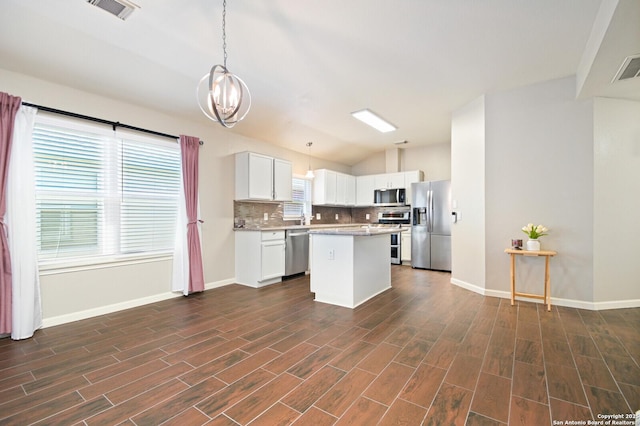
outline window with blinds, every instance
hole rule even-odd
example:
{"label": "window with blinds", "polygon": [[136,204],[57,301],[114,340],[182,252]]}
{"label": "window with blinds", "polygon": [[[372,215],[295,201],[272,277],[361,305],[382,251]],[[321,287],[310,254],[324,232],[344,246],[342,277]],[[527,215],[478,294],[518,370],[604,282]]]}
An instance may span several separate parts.
{"label": "window with blinds", "polygon": [[299,219],[303,216],[307,216],[311,215],[311,181],[306,179],[293,177],[292,182],[292,202],[285,202],[283,208],[283,218],[286,220]]}
{"label": "window with blinds", "polygon": [[84,259],[98,263],[135,255],[169,252],[173,250],[181,178],[180,151],[177,143],[125,133],[115,133],[102,128],[82,125],[61,119],[39,118],[34,128],[33,137],[36,190],[37,241],[40,260],[48,263]]}

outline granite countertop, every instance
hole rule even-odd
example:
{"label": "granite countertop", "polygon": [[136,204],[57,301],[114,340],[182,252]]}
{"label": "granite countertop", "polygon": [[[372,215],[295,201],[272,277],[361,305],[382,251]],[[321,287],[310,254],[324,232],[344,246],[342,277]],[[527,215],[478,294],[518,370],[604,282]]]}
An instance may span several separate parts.
{"label": "granite countertop", "polygon": [[355,236],[371,236],[403,232],[407,229],[399,228],[375,227],[369,227],[365,225],[363,226],[356,226],[337,228],[336,227],[320,229],[313,229],[309,231],[309,234],[338,235]]}
{"label": "granite countertop", "polygon": [[368,224],[318,224],[316,225],[293,225],[271,226],[254,226],[238,228],[233,228],[234,231],[274,231],[287,230],[306,229],[313,230],[329,228],[351,228],[365,226]]}

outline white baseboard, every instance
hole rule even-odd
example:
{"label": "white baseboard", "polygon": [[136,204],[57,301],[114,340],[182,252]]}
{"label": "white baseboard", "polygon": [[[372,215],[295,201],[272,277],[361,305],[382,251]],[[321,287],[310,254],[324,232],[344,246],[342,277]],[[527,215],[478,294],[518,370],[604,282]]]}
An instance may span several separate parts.
{"label": "white baseboard", "polygon": [[[640,307],[640,299],[599,302],[593,302],[570,299],[556,298],[552,297],[551,300],[552,305],[590,310],[605,310],[612,309],[635,308]],[[485,296],[502,298],[506,299],[510,299],[511,295],[510,291],[506,291],[487,289],[455,278],[451,278],[450,282],[455,285],[468,290]],[[519,300],[525,299],[532,302],[543,303],[540,299],[532,299],[519,297]]]}
{"label": "white baseboard", "polygon": [[235,277],[229,279],[217,281],[218,282],[206,283],[205,286],[205,290],[208,290],[221,287],[232,284],[237,283]]}
{"label": "white baseboard", "polygon": [[[42,328],[51,327],[90,318],[115,312],[145,305],[183,296],[181,292],[169,292],[117,303],[85,310],[43,319],[43,323]],[[235,283],[235,278],[232,278],[210,283],[205,283],[205,291]]]}
{"label": "white baseboard", "polygon": [[455,278],[451,278],[450,281],[453,284],[463,288],[482,295],[487,295],[485,289],[482,287],[472,284],[466,282]]}
{"label": "white baseboard", "polygon": [[594,304],[595,306],[595,310],[622,309],[627,308],[636,308],[640,307],[640,299],[634,299],[632,300],[613,301],[595,302]]}

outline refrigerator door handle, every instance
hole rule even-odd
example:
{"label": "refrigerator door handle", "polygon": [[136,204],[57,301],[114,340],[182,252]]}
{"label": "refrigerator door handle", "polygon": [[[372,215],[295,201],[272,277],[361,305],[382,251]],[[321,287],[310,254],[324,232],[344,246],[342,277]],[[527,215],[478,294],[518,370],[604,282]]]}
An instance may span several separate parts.
{"label": "refrigerator door handle", "polygon": [[428,194],[428,232],[433,232],[433,191],[429,189]]}

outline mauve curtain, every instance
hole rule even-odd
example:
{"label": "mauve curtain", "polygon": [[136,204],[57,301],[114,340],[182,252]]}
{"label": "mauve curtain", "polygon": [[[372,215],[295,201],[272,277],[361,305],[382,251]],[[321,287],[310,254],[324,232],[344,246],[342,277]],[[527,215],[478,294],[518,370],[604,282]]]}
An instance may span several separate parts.
{"label": "mauve curtain", "polygon": [[188,284],[184,289],[185,294],[204,291],[204,280],[201,247],[200,239],[198,213],[198,185],[199,163],[199,138],[190,136],[180,135],[180,141],[182,161],[183,186],[187,220],[187,242],[186,246],[189,273]]}
{"label": "mauve curtain", "polygon": [[12,285],[11,262],[4,220],[6,209],[6,185],[8,174],[12,139],[15,116],[21,105],[21,98],[12,96],[4,92],[0,92],[0,226],[1,224],[0,234],[0,334],[6,334],[11,332],[12,326]]}

